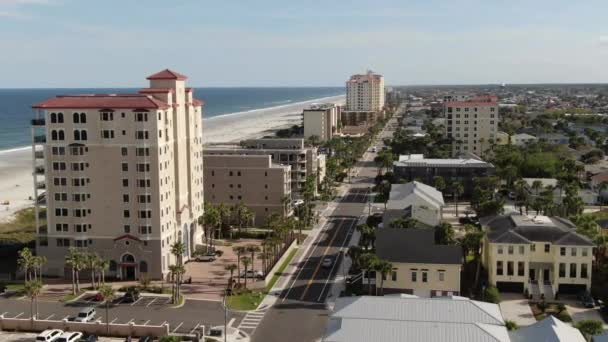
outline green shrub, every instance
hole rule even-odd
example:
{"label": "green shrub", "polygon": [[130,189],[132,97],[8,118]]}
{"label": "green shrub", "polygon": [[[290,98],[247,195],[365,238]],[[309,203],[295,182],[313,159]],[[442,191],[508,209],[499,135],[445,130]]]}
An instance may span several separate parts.
{"label": "green shrub", "polygon": [[505,325],[508,331],[510,331],[517,330],[519,327],[516,322],[509,320],[505,320]]}
{"label": "green shrub", "polygon": [[592,336],[602,333],[603,329],[603,323],[597,320],[583,320],[578,322],[574,325],[574,326],[581,331],[582,334],[588,339]]}
{"label": "green shrub", "polygon": [[498,304],[501,300],[499,291],[496,287],[490,286],[485,289],[483,296],[483,300],[487,302]]}

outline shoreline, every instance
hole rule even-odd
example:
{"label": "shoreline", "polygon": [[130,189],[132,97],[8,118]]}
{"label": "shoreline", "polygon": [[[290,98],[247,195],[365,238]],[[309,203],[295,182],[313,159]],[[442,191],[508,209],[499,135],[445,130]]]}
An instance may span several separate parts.
{"label": "shoreline", "polygon": [[[319,98],[271,107],[257,109],[241,112],[224,114],[208,118],[203,118],[203,141],[205,145],[212,143],[227,143],[247,139],[262,137],[283,128],[302,123],[302,110],[314,103],[325,102],[332,102],[341,104],[345,102],[345,95]],[[32,155],[31,146],[26,146],[0,150],[0,222],[4,222],[10,219],[16,211],[29,207],[35,204],[29,198],[33,196]],[[5,200],[11,203],[8,205],[4,205]]]}

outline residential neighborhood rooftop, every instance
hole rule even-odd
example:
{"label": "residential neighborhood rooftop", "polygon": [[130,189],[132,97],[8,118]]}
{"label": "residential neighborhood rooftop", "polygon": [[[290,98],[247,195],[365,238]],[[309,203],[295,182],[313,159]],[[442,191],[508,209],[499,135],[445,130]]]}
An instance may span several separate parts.
{"label": "residential neighborhood rooftop", "polygon": [[389,228],[385,227],[377,230],[376,235],[376,252],[379,258],[393,262],[410,263],[449,264],[462,264],[462,247],[455,245],[439,245],[435,244],[433,229],[417,229]]}

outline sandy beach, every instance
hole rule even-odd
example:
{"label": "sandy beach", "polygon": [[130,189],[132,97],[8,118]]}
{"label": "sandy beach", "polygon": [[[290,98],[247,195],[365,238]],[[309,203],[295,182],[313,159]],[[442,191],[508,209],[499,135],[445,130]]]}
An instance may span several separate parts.
{"label": "sandy beach", "polygon": [[[301,113],[303,109],[314,103],[331,102],[342,104],[345,102],[345,96],[335,96],[281,106],[225,115],[204,119],[204,143],[210,143],[231,142],[249,138],[259,137],[270,134],[274,130],[302,123]],[[26,207],[33,205],[33,201],[28,198],[33,198],[32,153],[30,146],[28,148],[0,151],[0,222],[10,219],[13,213]],[[8,201],[9,205],[1,204]]]}

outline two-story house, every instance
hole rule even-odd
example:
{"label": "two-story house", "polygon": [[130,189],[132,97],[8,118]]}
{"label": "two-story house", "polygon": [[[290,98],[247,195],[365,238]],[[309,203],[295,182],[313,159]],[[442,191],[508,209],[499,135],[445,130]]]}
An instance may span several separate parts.
{"label": "two-story house", "polygon": [[442,216],[442,207],[445,205],[442,193],[434,187],[415,181],[404,184],[392,184],[389,199],[386,204],[386,208],[383,218],[383,227],[390,227],[390,223],[395,220],[403,218],[413,218],[423,225],[433,227],[440,224]]}
{"label": "two-story house", "polygon": [[[423,297],[460,295],[460,274],[462,262],[462,249],[455,245],[436,245],[434,239],[434,229],[426,229],[379,228],[376,233],[376,253],[379,258],[390,262],[393,266],[393,272],[386,276],[383,282],[383,294],[402,293],[412,294]],[[380,284],[382,275],[377,273],[376,285]]]}
{"label": "two-story house", "polygon": [[528,292],[535,298],[553,299],[556,293],[576,293],[582,290],[589,290],[591,285],[591,271],[593,256],[592,250],[594,246],[592,241],[576,232],[576,226],[569,220],[557,217],[518,215],[515,214],[482,218],[480,222],[486,233],[483,245],[483,263],[488,272],[489,283],[503,291]]}

